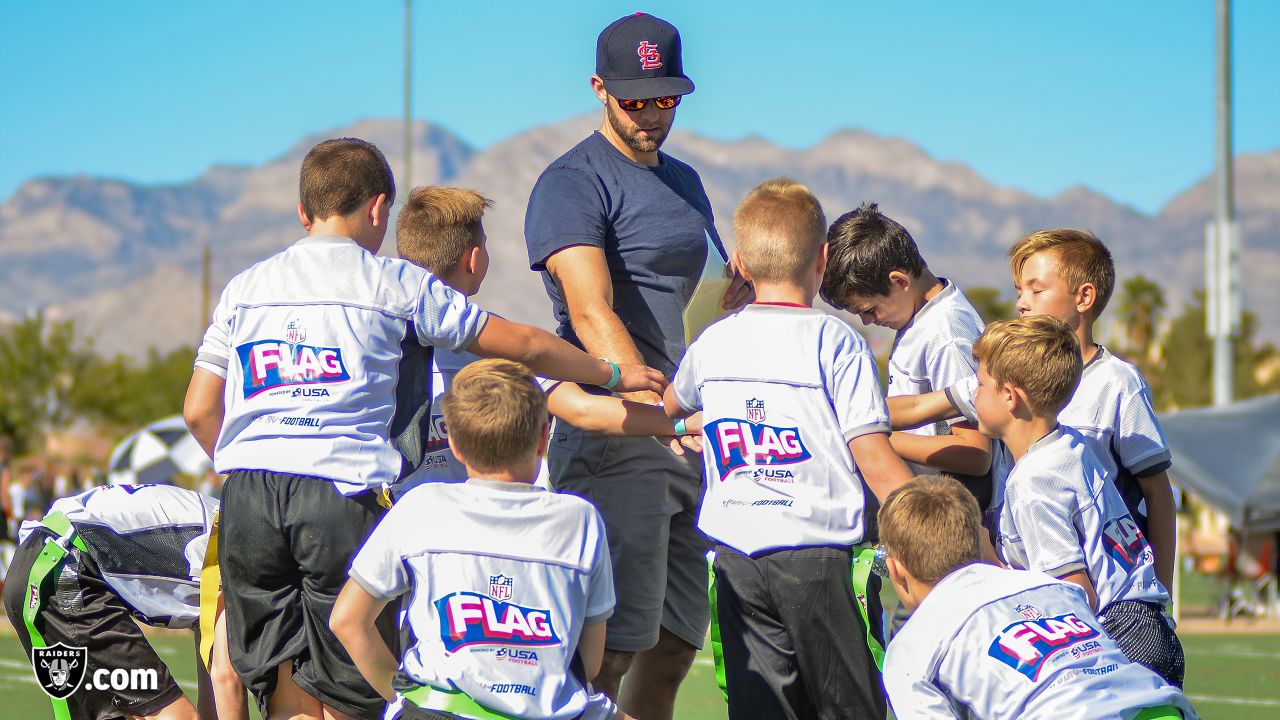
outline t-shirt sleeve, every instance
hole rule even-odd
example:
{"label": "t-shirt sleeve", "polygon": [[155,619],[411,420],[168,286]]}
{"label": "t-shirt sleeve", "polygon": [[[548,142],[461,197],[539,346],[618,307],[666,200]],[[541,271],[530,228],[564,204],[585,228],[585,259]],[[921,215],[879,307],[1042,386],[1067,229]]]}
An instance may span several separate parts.
{"label": "t-shirt sleeve", "polygon": [[1017,530],[1025,549],[1029,569],[1058,577],[1086,568],[1084,551],[1074,521],[1079,511],[1071,491],[1054,487],[1052,481],[1037,483],[1034,479],[1031,484],[1037,493],[1030,497],[1019,497],[1011,502],[1011,510]]}
{"label": "t-shirt sleeve", "polygon": [[978,385],[978,379],[976,374],[962,379],[953,385],[947,386],[944,391],[948,399],[954,408],[963,415],[965,419],[974,424],[978,423],[975,398]]}
{"label": "t-shirt sleeve", "polygon": [[1116,428],[1113,443],[1121,464],[1136,477],[1151,475],[1167,469],[1171,466],[1171,456],[1154,410],[1150,388],[1144,383],[1139,390],[1121,396]]}
{"label": "t-shirt sleeve", "polygon": [[231,354],[230,341],[230,331],[231,313],[226,289],[214,309],[211,322],[204,336],[195,360],[195,367],[204,369],[226,379]]}
{"label": "t-shirt sleeve", "polygon": [[703,409],[700,393],[696,350],[699,345],[696,340],[687,350],[677,369],[672,382],[676,399],[682,408],[689,411],[697,411]]}
{"label": "t-shirt sleeve", "polygon": [[614,584],[605,528],[602,518],[595,509],[591,508],[592,522],[595,530],[590,535],[594,537],[595,545],[590,572],[584,625],[590,625],[603,621],[612,615],[615,604]]}
{"label": "t-shirt sleeve", "polygon": [[430,274],[425,273],[413,321],[420,343],[450,350],[462,350],[471,345],[480,333],[488,319],[488,313],[468,301],[466,297]]}
{"label": "t-shirt sleeve", "polygon": [[394,506],[376,527],[353,559],[349,572],[350,577],[375,599],[390,600],[410,590],[410,577],[395,544],[398,515]]}
{"label": "t-shirt sleeve", "polygon": [[530,197],[525,218],[525,238],[531,269],[538,271],[545,270],[545,261],[559,250],[576,245],[604,246],[608,223],[605,206],[597,179],[580,170],[561,167],[547,170],[537,181]]}
{"label": "t-shirt sleeve", "polygon": [[865,343],[848,328],[837,328],[823,333],[824,350],[822,360],[829,393],[840,428],[846,441],[863,435],[880,432],[888,433],[890,429],[888,413],[873,356]]}
{"label": "t-shirt sleeve", "polygon": [[926,357],[927,369],[932,387],[936,389],[950,387],[976,374],[977,366],[972,354],[973,342],[967,339],[955,338],[937,347]]}

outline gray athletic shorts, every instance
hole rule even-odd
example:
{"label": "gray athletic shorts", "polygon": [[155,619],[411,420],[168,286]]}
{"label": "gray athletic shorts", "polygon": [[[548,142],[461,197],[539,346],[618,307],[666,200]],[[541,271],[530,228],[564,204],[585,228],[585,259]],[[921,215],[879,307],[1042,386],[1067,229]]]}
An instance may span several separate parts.
{"label": "gray athletic shorts", "polygon": [[703,491],[701,456],[691,452],[676,457],[665,444],[653,438],[609,437],[585,432],[567,423],[557,421],[547,459],[552,483],[555,490],[585,497],[597,507],[606,523],[617,602],[607,626],[606,648],[618,651],[644,651],[657,644],[660,626],[694,646],[701,649],[709,623],[706,553],[711,544],[695,526]]}

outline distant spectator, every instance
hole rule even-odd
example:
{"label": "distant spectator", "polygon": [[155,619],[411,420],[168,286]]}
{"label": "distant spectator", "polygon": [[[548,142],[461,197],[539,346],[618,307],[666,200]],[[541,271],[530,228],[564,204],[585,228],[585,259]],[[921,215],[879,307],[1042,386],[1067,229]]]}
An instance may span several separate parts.
{"label": "distant spectator", "polygon": [[12,439],[7,436],[0,436],[0,541],[7,540],[11,537],[9,533],[9,522],[15,517],[10,488],[12,477],[10,466],[12,455]]}

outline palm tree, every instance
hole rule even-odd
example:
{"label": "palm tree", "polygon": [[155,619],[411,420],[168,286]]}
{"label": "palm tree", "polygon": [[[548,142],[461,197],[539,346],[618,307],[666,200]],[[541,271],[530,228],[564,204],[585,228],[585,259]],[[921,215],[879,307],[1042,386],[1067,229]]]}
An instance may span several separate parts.
{"label": "palm tree", "polygon": [[1122,287],[1117,310],[1117,316],[1122,325],[1125,339],[1125,353],[1138,363],[1145,364],[1151,360],[1155,349],[1160,319],[1166,305],[1164,293],[1161,287],[1144,276],[1138,275],[1125,281]]}

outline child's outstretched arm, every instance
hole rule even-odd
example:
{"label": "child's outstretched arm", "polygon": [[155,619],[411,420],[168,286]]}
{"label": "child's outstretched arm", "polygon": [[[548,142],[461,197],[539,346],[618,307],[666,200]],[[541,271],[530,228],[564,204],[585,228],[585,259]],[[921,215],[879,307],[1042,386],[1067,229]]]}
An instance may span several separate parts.
{"label": "child's outstretched arm", "polygon": [[886,435],[882,432],[873,432],[856,437],[849,441],[848,445],[858,468],[867,484],[882,504],[891,493],[911,479],[910,471],[893,449]]}
{"label": "child's outstretched arm", "polygon": [[966,475],[985,475],[991,467],[991,440],[967,422],[952,426],[952,434],[928,436],[899,432],[892,433],[890,440],[895,451],[906,461],[929,466],[948,472]]}
{"label": "child's outstretched arm", "polygon": [[[666,385],[665,377],[656,370],[640,364],[622,363],[611,365],[603,360],[594,358],[545,330],[509,321],[491,314],[480,333],[466,350],[480,356],[507,359],[524,364],[537,374],[549,378],[605,386],[618,392],[661,392]],[[618,376],[614,380],[615,366]]]}
{"label": "child's outstretched arm", "polygon": [[930,423],[943,421],[961,415],[951,402],[945,390],[938,390],[933,392],[915,395],[899,395],[886,398],[892,430],[912,429]]}
{"label": "child's outstretched arm", "polygon": [[398,668],[398,661],[375,628],[374,621],[388,602],[375,598],[355,581],[349,579],[335,603],[329,622],[330,628],[339,639],[366,680],[382,697],[389,701],[395,700],[395,692],[392,686],[392,679]]}
{"label": "child's outstretched arm", "polygon": [[701,445],[691,439],[701,433],[701,413],[697,413],[684,421],[681,434],[676,432],[676,427],[662,407],[611,396],[590,394],[575,383],[557,383],[548,392],[548,409],[552,415],[583,430],[612,435],[635,436],[652,436],[662,438],[674,438],[669,444],[674,454],[683,455],[684,448],[700,451]]}

